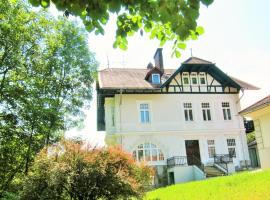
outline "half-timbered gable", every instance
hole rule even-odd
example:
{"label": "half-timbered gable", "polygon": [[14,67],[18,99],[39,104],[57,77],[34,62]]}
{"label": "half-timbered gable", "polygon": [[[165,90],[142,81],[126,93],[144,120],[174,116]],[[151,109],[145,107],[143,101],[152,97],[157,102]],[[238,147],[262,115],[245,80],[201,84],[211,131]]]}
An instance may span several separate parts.
{"label": "half-timbered gable", "polygon": [[195,57],[191,57],[186,61],[166,80],[161,87],[166,87],[167,91],[171,92],[196,93],[238,93],[242,86],[237,83],[230,77],[220,70],[215,64]]}

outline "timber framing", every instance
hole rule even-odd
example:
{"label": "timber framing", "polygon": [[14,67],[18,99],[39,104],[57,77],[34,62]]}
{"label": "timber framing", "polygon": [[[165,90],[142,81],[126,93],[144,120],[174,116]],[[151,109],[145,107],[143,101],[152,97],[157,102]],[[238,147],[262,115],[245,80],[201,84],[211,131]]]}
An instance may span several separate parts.
{"label": "timber framing", "polygon": [[199,73],[202,72],[206,73],[206,77],[208,74],[213,77],[213,79],[209,86],[207,82],[207,86],[213,87],[217,87],[216,86],[212,86],[214,80],[218,81],[222,86],[223,90],[222,90],[223,92],[226,87],[232,88],[236,88],[238,92],[241,88],[241,86],[232,79],[213,64],[186,64],[184,63],[161,85],[161,88],[167,87],[171,82],[171,81],[175,79],[175,77],[179,74],[182,78],[182,74],[185,72],[188,72],[189,74],[193,72]]}

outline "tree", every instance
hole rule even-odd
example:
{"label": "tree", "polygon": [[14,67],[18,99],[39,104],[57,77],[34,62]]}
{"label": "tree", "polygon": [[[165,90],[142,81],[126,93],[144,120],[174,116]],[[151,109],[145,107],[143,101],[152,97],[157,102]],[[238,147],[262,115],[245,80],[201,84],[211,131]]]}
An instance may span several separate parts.
{"label": "tree", "polygon": [[93,55],[88,48],[87,35],[86,31],[76,22],[66,20],[64,17],[56,19],[49,15],[46,11],[34,12],[30,6],[23,1],[6,0],[0,2],[0,17],[1,21],[0,26],[0,197],[10,186],[15,177],[21,174],[22,172],[27,173],[30,164],[36,153],[40,151],[44,146],[59,140],[65,130],[76,125],[84,119],[83,109],[89,106],[92,94],[92,84],[95,78],[97,63]]}
{"label": "tree", "polygon": [[151,178],[152,172],[151,168],[137,163],[132,159],[131,155],[124,152],[119,148],[115,147],[110,147],[98,149],[88,148],[82,145],[68,141],[63,141],[56,145],[43,149],[36,159],[30,170],[29,174],[23,184],[23,190],[21,194],[21,199],[33,200],[46,199],[63,199],[86,200],[107,199],[111,200],[120,199],[127,199],[131,197],[141,197],[151,182]]}
{"label": "tree", "polygon": [[[117,25],[116,38],[114,43],[114,47],[119,47],[122,49],[127,49],[128,42],[127,40],[127,36],[131,36],[136,32],[140,31],[142,35],[144,31],[149,33],[149,37],[159,39],[161,47],[168,41],[174,41],[173,50],[173,54],[178,57],[181,55],[178,49],[186,49],[185,41],[191,39],[197,39],[197,36],[203,33],[203,28],[197,26],[197,21],[199,14],[200,2],[208,7],[214,0],[143,0],[145,1],[137,0],[109,0],[90,1],[80,0],[74,1],[52,0],[58,10],[64,11],[67,16],[70,14],[80,17],[88,31],[95,31],[96,34],[104,34],[104,30],[103,26],[108,22],[111,13],[117,14]],[[29,0],[32,5],[46,7],[50,6],[51,0]]]}

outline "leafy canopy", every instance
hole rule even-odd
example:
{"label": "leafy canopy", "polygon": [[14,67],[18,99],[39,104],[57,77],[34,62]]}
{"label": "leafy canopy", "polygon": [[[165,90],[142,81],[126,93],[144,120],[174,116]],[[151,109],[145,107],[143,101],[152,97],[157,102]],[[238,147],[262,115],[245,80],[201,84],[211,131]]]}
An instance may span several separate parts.
{"label": "leafy canopy", "polygon": [[[175,41],[172,48],[174,56],[180,57],[179,49],[185,49],[186,46],[184,41],[191,39],[193,40],[197,39],[198,35],[202,34],[204,31],[202,27],[197,26],[197,21],[199,14],[200,2],[208,7],[214,0],[131,0],[90,0],[92,1],[79,0],[73,1],[69,0],[65,1],[61,0],[53,0],[52,1],[56,6],[58,10],[64,11],[67,16],[70,14],[81,18],[86,28],[89,32],[93,31],[97,34],[105,34],[104,26],[108,21],[111,13],[117,14],[117,25],[116,38],[113,46],[126,50],[128,45],[127,36],[132,36],[136,32],[140,31],[140,33],[147,32],[151,39],[155,38],[160,41],[160,46],[164,45],[167,41]],[[38,6],[49,7],[52,0],[48,0],[29,0],[33,6]]]}
{"label": "leafy canopy", "polygon": [[84,108],[90,105],[92,93],[92,85],[95,78],[97,63],[88,46],[87,33],[84,28],[80,27],[77,22],[68,21],[65,17],[56,19],[51,16],[45,11],[35,12],[25,1],[17,0],[8,0],[4,1],[0,1],[0,17],[1,21],[0,26],[0,198],[4,191],[9,189],[12,182],[22,173],[27,173],[30,164],[36,153],[46,145],[58,140],[66,129],[80,123],[84,117],[83,112]]}

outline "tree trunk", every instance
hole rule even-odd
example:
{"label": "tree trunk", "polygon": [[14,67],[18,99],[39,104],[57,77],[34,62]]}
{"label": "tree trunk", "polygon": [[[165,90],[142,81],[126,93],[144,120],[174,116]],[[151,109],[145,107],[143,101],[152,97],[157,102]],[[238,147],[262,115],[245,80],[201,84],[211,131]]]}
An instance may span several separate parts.
{"label": "tree trunk", "polygon": [[25,173],[27,176],[28,172],[30,159],[31,147],[32,145],[33,131],[34,133],[33,128],[33,124],[32,127],[31,133],[29,139],[27,153],[26,158],[25,169]]}

